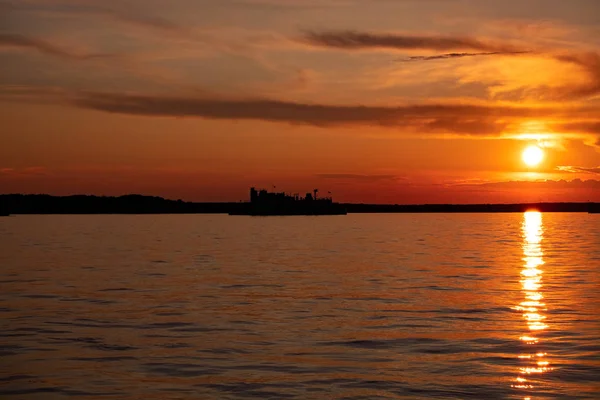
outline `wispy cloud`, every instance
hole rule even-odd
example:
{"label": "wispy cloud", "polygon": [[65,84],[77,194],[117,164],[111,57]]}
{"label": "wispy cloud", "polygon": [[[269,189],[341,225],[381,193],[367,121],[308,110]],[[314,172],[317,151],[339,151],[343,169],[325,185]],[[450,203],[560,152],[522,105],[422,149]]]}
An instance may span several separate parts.
{"label": "wispy cloud", "polygon": [[13,33],[0,33],[0,48],[17,48],[33,50],[44,54],[65,59],[83,60],[97,58],[111,57],[113,55],[107,54],[83,54],[74,52],[55,45],[41,39]]}
{"label": "wispy cloud", "polygon": [[511,181],[468,184],[456,185],[465,187],[468,186],[480,188],[487,188],[491,189],[495,188],[500,189],[524,189],[524,190],[537,188],[544,189],[587,189],[600,190],[600,180],[589,179],[591,180],[572,179],[574,180],[553,180],[531,181]]}
{"label": "wispy cloud", "polygon": [[600,54],[592,52],[587,52],[585,53],[576,53],[557,55],[554,58],[559,61],[576,65],[582,69],[586,74],[589,80],[585,83],[580,85],[569,87],[560,87],[555,90],[554,96],[558,98],[574,98],[594,96],[600,93]]}
{"label": "wispy cloud", "polygon": [[[600,135],[600,121],[596,120],[588,121],[581,121],[562,123],[555,126],[555,128],[561,131],[566,132],[585,132],[592,133]],[[591,112],[590,115],[592,117],[595,115]],[[600,117],[596,113],[596,118]]]}
{"label": "wispy cloud", "polygon": [[337,173],[324,173],[315,175],[320,178],[326,179],[337,180],[347,180],[367,182],[387,181],[401,179],[398,176],[389,174],[359,174]]}
{"label": "wispy cloud", "polygon": [[588,117],[594,118],[583,121],[579,121],[562,123],[557,123],[552,127],[553,131],[570,134],[584,134],[593,139],[589,145],[600,147],[600,116],[592,111]]}
{"label": "wispy cloud", "polygon": [[31,38],[23,35],[7,33],[0,33],[0,47],[12,47],[33,49],[41,53],[53,56],[65,58],[76,58],[75,55],[68,51],[60,48],[40,39]]}
{"label": "wispy cloud", "polygon": [[[128,24],[159,31],[163,33],[174,33],[182,31],[182,27],[175,23],[163,17],[148,14],[146,9],[134,8],[125,4],[102,2],[62,1],[57,2],[37,1],[9,3],[5,5],[5,12],[24,12],[37,15],[87,16],[96,17],[107,18]],[[0,3],[0,9],[2,9],[2,3]]]}
{"label": "wispy cloud", "polygon": [[326,31],[322,32],[310,31],[306,32],[299,40],[305,43],[315,46],[351,50],[380,49],[405,50],[426,49],[439,51],[466,50],[495,53],[508,53],[521,52],[531,50],[507,43],[496,43],[467,37],[447,36],[420,36],[393,34],[381,34],[349,30],[347,31]]}
{"label": "wispy cloud", "polygon": [[33,167],[17,168],[5,167],[0,169],[0,177],[15,178],[19,178],[41,176],[46,176],[50,174],[45,167]]}
{"label": "wispy cloud", "polygon": [[277,10],[294,10],[298,9],[302,10],[309,9],[322,9],[338,7],[345,7],[351,5],[347,0],[330,0],[326,1],[320,0],[227,0],[227,2],[236,7],[245,6],[256,8],[258,7],[266,9]]}
{"label": "wispy cloud", "polygon": [[439,60],[454,59],[468,57],[490,56],[501,55],[512,55],[527,54],[532,53],[529,51],[517,51],[513,52],[490,52],[468,53],[450,53],[438,55],[430,56],[412,56],[407,58],[401,59],[396,60],[402,62],[428,61]]}
{"label": "wispy cloud", "polygon": [[420,36],[364,32],[350,30],[346,31],[307,31],[298,40],[311,46],[350,51],[380,49],[392,51],[401,50],[452,51],[449,53],[420,56],[413,56],[397,61],[406,62],[442,60],[470,57],[535,54],[541,57],[552,59],[567,64],[575,65],[581,69],[587,79],[580,84],[558,85],[554,82],[539,88],[528,91],[530,97],[549,100],[572,100],[592,97],[600,94],[600,54],[595,52],[566,52],[560,49],[538,48],[530,48],[504,41],[493,41],[463,36],[444,36],[440,35]]}
{"label": "wispy cloud", "polygon": [[146,15],[142,13],[129,11],[116,11],[116,10],[97,8],[99,9],[89,9],[86,13],[90,15],[95,15],[108,17],[123,22],[139,26],[145,28],[158,31],[164,33],[183,33],[183,28],[180,26],[164,18],[154,16]]}
{"label": "wispy cloud", "polygon": [[590,167],[570,166],[557,166],[556,169],[562,172],[575,173],[600,174],[600,166],[589,168]]}

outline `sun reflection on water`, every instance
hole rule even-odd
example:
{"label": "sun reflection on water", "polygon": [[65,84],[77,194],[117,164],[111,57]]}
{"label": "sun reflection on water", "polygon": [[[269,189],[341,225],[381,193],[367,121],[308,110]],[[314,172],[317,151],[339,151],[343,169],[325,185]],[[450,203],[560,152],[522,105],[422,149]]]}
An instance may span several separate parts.
{"label": "sun reflection on water", "polygon": [[543,254],[541,243],[543,236],[542,213],[533,211],[524,213],[524,220],[522,225],[523,239],[524,266],[521,272],[521,284],[524,300],[513,309],[522,311],[528,332],[519,338],[525,345],[532,350],[518,356],[523,362],[527,362],[526,366],[519,368],[519,373],[512,386],[521,389],[530,389],[534,387],[531,376],[535,374],[543,374],[553,369],[546,357],[546,353],[539,350],[540,339],[536,336],[549,327],[545,322],[546,318],[543,312],[547,310],[542,291],[543,259]]}

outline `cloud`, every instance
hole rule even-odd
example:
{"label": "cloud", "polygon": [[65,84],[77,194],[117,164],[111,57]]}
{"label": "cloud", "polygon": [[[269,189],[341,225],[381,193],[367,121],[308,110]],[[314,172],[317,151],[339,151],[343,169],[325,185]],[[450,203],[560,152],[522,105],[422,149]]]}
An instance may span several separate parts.
{"label": "cloud", "polygon": [[[79,0],[52,2],[42,1],[31,1],[18,3],[6,4],[6,12],[27,12],[37,14],[48,14],[82,16],[93,16],[106,17],[121,22],[167,33],[180,31],[181,28],[176,24],[164,18],[156,16],[149,15],[145,13],[146,9],[141,9],[125,3],[121,4],[117,3],[112,5],[107,2],[99,6],[89,2],[83,2]],[[0,11],[3,5],[0,2]]]}
{"label": "cloud", "polygon": [[[552,52],[539,53],[539,55],[566,65],[576,66],[579,71],[575,71],[567,72],[561,76],[554,77],[555,81],[550,81],[537,87],[527,89],[528,97],[540,100],[565,101],[583,99],[597,97],[600,93],[600,53],[592,52],[561,52],[561,50],[556,50]],[[565,83],[565,81],[570,81],[570,83]]]}
{"label": "cloud", "polygon": [[376,175],[353,174],[343,173],[330,173],[328,174],[317,174],[316,176],[320,178],[326,179],[339,180],[348,180],[368,182],[373,182],[391,180],[396,180],[401,178],[395,175],[382,174]]}
{"label": "cloud", "polygon": [[[405,62],[426,61],[472,57],[529,54],[534,52],[539,56],[549,58],[567,64],[575,65],[583,71],[587,80],[577,84],[557,85],[555,82],[527,91],[528,97],[550,100],[571,100],[592,97],[600,94],[600,54],[595,52],[562,52],[558,49],[532,49],[502,41],[496,42],[461,36],[444,36],[440,35],[420,36],[363,32],[349,30],[345,31],[306,31],[299,41],[312,46],[352,51],[373,49],[406,50],[454,51],[449,53],[427,56],[412,56],[398,61]],[[520,88],[517,92],[522,92],[524,88]]]}
{"label": "cloud", "polygon": [[568,107],[521,107],[462,104],[425,104],[390,106],[339,105],[304,103],[264,99],[239,99],[195,97],[172,97],[130,94],[89,92],[81,94],[71,100],[76,106],[108,112],[125,114],[159,116],[184,116],[217,119],[246,119],[320,126],[353,125],[374,125],[396,127],[410,125],[433,131],[459,132],[477,134],[483,126],[488,133],[501,133],[511,120],[548,117],[559,118],[589,117],[594,114],[600,120],[600,110],[587,107],[582,108]]}
{"label": "cloud", "polygon": [[402,62],[428,61],[437,60],[454,59],[458,58],[471,57],[487,56],[504,55],[509,55],[528,54],[532,52],[526,51],[517,51],[513,52],[490,52],[468,53],[450,53],[432,56],[413,56],[403,59],[396,60]]}
{"label": "cloud", "polygon": [[556,169],[562,172],[575,173],[600,174],[600,166],[596,167],[588,168],[589,167],[569,166],[557,166]]}
{"label": "cloud", "polygon": [[480,40],[467,37],[449,36],[419,36],[392,34],[383,34],[363,32],[349,30],[347,31],[327,31],[321,32],[307,31],[299,41],[318,47],[334,48],[350,50],[381,49],[403,50],[412,49],[426,49],[439,51],[466,50],[494,53],[508,53],[521,52],[529,50],[506,43],[485,42]]}
{"label": "cloud", "polygon": [[472,118],[461,116],[457,117],[449,117],[437,118],[424,123],[422,129],[427,132],[455,133],[459,133],[471,135],[498,135],[504,132],[509,128],[510,124],[508,121],[482,117],[478,118]]}
{"label": "cloud", "polygon": [[600,134],[600,121],[582,121],[563,123],[556,126],[555,129],[567,132],[584,132],[589,133]]}
{"label": "cloud", "polygon": [[584,84],[571,87],[560,87],[555,90],[555,97],[560,98],[574,98],[594,96],[600,93],[600,54],[592,52],[587,52],[585,53],[579,53],[556,55],[554,58],[559,61],[576,65],[580,67],[585,72],[588,77],[588,81]]}
{"label": "cloud", "polygon": [[181,33],[182,30],[180,26],[166,19],[158,17],[145,15],[135,12],[122,12],[106,9],[99,9],[95,10],[90,10],[88,14],[96,14],[102,16],[104,15],[126,23],[140,26],[146,28],[160,31],[164,33]]}
{"label": "cloud", "polygon": [[29,37],[24,35],[9,33],[0,33],[0,48],[20,48],[33,50],[48,55],[65,59],[70,59],[83,60],[95,58],[109,57],[112,55],[106,54],[79,54],[59,47],[41,39]]}
{"label": "cloud", "polygon": [[[579,121],[555,124],[552,128],[555,132],[559,132],[581,134],[588,135],[592,137],[592,142],[587,144],[594,146],[600,147],[600,119],[596,113],[596,120]],[[595,114],[591,113],[591,117]]]}
{"label": "cloud", "polygon": [[4,168],[0,168],[0,177],[13,178],[20,178],[40,176],[45,176],[50,175],[45,167],[34,167],[16,168],[6,167]]}
{"label": "cloud", "polygon": [[470,184],[459,184],[455,186],[495,189],[537,189],[535,188],[544,189],[585,189],[600,190],[600,180],[594,180],[592,179],[588,180],[574,179],[570,181],[566,180],[554,180],[532,181],[511,181]]}
{"label": "cloud", "polygon": [[228,0],[227,2],[236,7],[244,6],[265,8],[266,9],[283,10],[294,9],[300,10],[321,9],[325,8],[344,7],[349,5],[348,0],[331,0],[327,1],[319,0]]}
{"label": "cloud", "polygon": [[[446,134],[469,135],[483,137],[498,137],[520,131],[523,119],[533,118],[566,119],[588,118],[595,116],[596,122],[600,123],[600,110],[588,107],[548,107],[504,106],[465,104],[425,104],[390,106],[340,105],[304,103],[264,99],[237,99],[206,97],[169,97],[134,94],[104,93],[91,92],[76,95],[66,100],[78,107],[113,113],[150,116],[192,117],[212,119],[243,120],[254,120],[324,127],[347,126],[377,126],[389,128],[402,128],[402,133],[427,134]],[[581,131],[573,135],[588,137],[594,132]]]}
{"label": "cloud", "polygon": [[297,102],[260,98],[236,98],[220,97],[208,92],[200,92],[195,96],[180,96],[95,92],[72,92],[56,87],[40,87],[0,85],[0,99],[10,101],[57,104],[62,103],[80,108],[118,114],[163,117],[183,117],[225,120],[250,120],[322,127],[375,126],[392,129],[399,134],[476,136],[482,138],[510,137],[519,139],[523,138],[524,126],[522,122],[533,119],[554,121],[544,124],[544,132],[551,137],[583,138],[588,144],[600,146],[596,141],[600,138],[600,108],[591,106],[515,106],[478,103],[405,104],[393,106],[324,104]]}
{"label": "cloud", "polygon": [[124,114],[166,116],[187,116],[218,119],[250,119],[322,126],[345,125],[368,125],[397,126],[407,123],[427,124],[431,127],[456,126],[462,121],[480,120],[487,121],[500,117],[526,117],[541,113],[562,114],[562,110],[519,108],[521,107],[494,107],[474,105],[409,105],[393,107],[386,106],[340,105],[331,105],[289,102],[276,100],[254,99],[238,99],[171,97],[106,93],[84,93],[72,101],[79,107]]}
{"label": "cloud", "polygon": [[8,47],[27,48],[36,50],[41,53],[53,56],[65,58],[76,58],[73,54],[67,51],[42,40],[28,37],[23,35],[6,33],[0,33],[0,47]]}

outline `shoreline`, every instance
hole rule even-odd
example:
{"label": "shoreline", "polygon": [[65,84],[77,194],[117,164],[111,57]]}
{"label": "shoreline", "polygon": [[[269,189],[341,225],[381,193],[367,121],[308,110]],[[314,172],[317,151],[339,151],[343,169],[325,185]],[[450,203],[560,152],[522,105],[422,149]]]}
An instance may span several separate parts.
{"label": "shoreline", "polygon": [[[83,195],[63,196],[11,194],[2,194],[0,198],[0,210],[11,215],[24,214],[229,214],[238,212],[247,206],[248,202],[188,202],[180,200],[170,200],[159,197],[138,195],[128,195],[116,197]],[[345,208],[348,214],[357,213],[521,213],[534,210],[542,212],[599,212],[600,202],[540,202],[536,203],[491,204],[376,204],[354,203],[335,203]]]}

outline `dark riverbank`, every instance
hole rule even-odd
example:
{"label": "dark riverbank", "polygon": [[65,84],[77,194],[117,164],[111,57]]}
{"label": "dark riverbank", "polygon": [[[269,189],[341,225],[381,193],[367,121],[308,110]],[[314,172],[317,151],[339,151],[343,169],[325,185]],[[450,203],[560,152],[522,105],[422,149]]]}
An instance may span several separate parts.
{"label": "dark riverbank", "polygon": [[[12,214],[148,214],[213,213],[234,213],[243,209],[247,203],[243,202],[218,202],[209,203],[187,202],[180,200],[170,200],[159,197],[136,195],[128,195],[117,197],[94,196],[84,195],[62,196],[7,194],[0,196],[0,207],[2,211]],[[531,203],[509,204],[434,204],[414,205],[382,204],[364,204],[342,203],[348,213],[480,213],[523,212],[533,209],[543,212],[586,212],[600,208],[600,203]]]}

